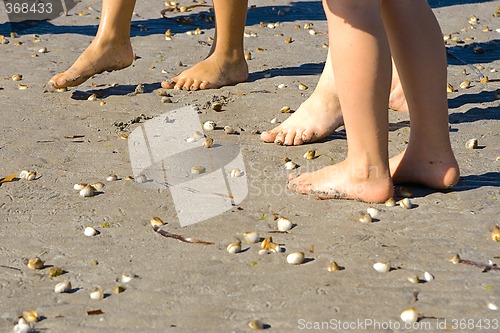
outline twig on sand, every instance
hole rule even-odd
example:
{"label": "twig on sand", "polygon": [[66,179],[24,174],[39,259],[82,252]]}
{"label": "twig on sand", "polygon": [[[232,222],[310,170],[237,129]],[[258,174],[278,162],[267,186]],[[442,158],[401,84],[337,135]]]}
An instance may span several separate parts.
{"label": "twig on sand", "polygon": [[173,238],[183,242],[190,243],[195,243],[205,245],[212,245],[215,243],[210,242],[182,236],[182,235],[172,233],[161,229],[157,226],[154,226],[153,229],[154,231],[163,236],[169,238]]}
{"label": "twig on sand", "polygon": [[458,263],[467,265],[479,268],[481,268],[483,273],[490,271],[500,271],[500,267],[495,264],[487,264],[470,260],[460,258],[459,260],[458,258]]}

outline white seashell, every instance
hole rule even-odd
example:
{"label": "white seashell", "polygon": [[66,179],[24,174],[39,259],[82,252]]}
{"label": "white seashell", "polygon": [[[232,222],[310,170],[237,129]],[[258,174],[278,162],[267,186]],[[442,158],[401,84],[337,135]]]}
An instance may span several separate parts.
{"label": "white seashell", "polygon": [[140,184],[145,183],[148,181],[147,177],[144,175],[140,175],[136,177],[135,180],[136,182]]}
{"label": "white seashell", "polygon": [[232,254],[235,254],[241,252],[241,242],[237,241],[238,242],[233,242],[228,245],[226,249],[228,250],[226,251]]}
{"label": "white seashell", "polygon": [[315,150],[310,150],[306,152],[303,156],[305,159],[310,160],[315,159],[317,157],[316,152]]}
{"label": "white seashell", "polygon": [[424,280],[428,282],[434,280],[434,276],[430,273],[428,272],[424,272]]}
{"label": "white seashell", "polygon": [[201,174],[205,172],[206,170],[206,168],[202,166],[193,166],[191,169],[191,173],[194,174]]}
{"label": "white seashell", "polygon": [[77,183],[76,184],[75,183],[73,187],[74,189],[75,190],[81,191],[79,190],[81,190],[86,186],[88,185],[85,183]]}
{"label": "white seashell", "polygon": [[475,138],[468,140],[465,145],[466,148],[469,149],[477,149],[478,145],[478,140]]}
{"label": "white seashell", "polygon": [[367,209],[367,213],[372,217],[370,218],[376,219],[374,218],[379,218],[381,214],[381,211],[376,208],[372,207],[368,207]]}
{"label": "white seashell", "polygon": [[33,172],[29,172],[26,176],[25,178],[27,181],[31,181],[35,179],[36,177],[36,173],[35,171],[31,171]]}
{"label": "white seashell", "polygon": [[412,307],[412,308],[405,309],[401,314],[400,317],[403,322],[410,324],[412,324],[418,321],[418,312],[416,308]]}
{"label": "white seashell", "polygon": [[263,321],[257,320],[253,320],[248,323],[249,328],[259,330],[261,330],[265,328],[265,325],[261,322]]}
{"label": "white seashell", "polygon": [[234,134],[235,132],[234,128],[230,126],[225,126],[224,128],[224,132],[227,134]]}
{"label": "white seashell", "polygon": [[84,231],[84,235],[87,236],[92,237],[90,236],[95,236],[97,234],[97,230],[92,227],[88,226],[86,227],[85,227]]}
{"label": "white seashell", "polygon": [[215,129],[216,125],[217,124],[213,121],[206,121],[203,125],[203,129],[207,131],[213,131]]}
{"label": "white seashell", "polygon": [[283,232],[292,229],[293,225],[291,221],[285,217],[281,216],[276,220],[278,230]]}
{"label": "white seashell", "polygon": [[284,84],[279,84],[278,87],[280,89],[282,89],[286,87],[286,85]]}
{"label": "white seashell", "polygon": [[413,205],[410,200],[409,198],[405,198],[400,201],[399,200],[399,205],[404,208],[406,209],[410,209],[414,206]]}
{"label": "white seashell", "polygon": [[122,274],[120,278],[120,281],[123,283],[127,283],[131,281],[132,281],[132,279],[136,276],[133,274]]}
{"label": "white seashell", "polygon": [[105,184],[101,182],[97,182],[90,185],[97,191],[101,191],[105,186]]}
{"label": "white seashell", "polygon": [[371,223],[373,221],[371,215],[367,213],[365,214],[363,214],[359,219],[360,222],[365,223]]}
{"label": "white seashell", "polygon": [[243,236],[245,243],[249,244],[253,244],[259,242],[260,238],[259,234],[256,232],[245,232],[244,231]]}
{"label": "white seashell", "polygon": [[214,140],[211,138],[206,138],[203,143],[203,147],[207,148],[211,148],[213,144]]}
{"label": "white seashell", "polygon": [[333,261],[327,266],[327,270],[330,272],[340,271],[338,270],[340,270],[340,266],[334,261]]}
{"label": "white seashell", "polygon": [[64,281],[57,283],[54,289],[55,292],[58,293],[67,293],[71,291],[72,287],[72,286],[70,281]]}
{"label": "white seashell", "polygon": [[418,284],[420,282],[420,278],[419,280],[418,276],[414,275],[415,276],[410,276],[407,278],[409,282],[413,283],[414,284]]}
{"label": "white seashell", "polygon": [[391,267],[389,262],[378,262],[374,264],[373,263],[373,268],[377,271],[383,273],[389,272]]}
{"label": "white seashell", "polygon": [[102,300],[104,298],[104,294],[102,289],[100,288],[96,288],[95,290],[90,293],[90,298],[96,300]]}
{"label": "white seashell", "polygon": [[29,173],[29,171],[27,170],[22,170],[19,174],[18,178],[21,179],[26,179]]}
{"label": "white seashell", "polygon": [[271,252],[265,249],[260,249],[258,252],[259,255],[266,255],[271,253]]}
{"label": "white seashell", "polygon": [[114,174],[111,174],[113,175],[109,175],[107,178],[106,176],[106,181],[111,182],[116,181],[118,180],[118,176]]}
{"label": "white seashell", "polygon": [[48,51],[46,47],[42,47],[44,48],[40,48],[38,51],[38,53],[47,53]]}
{"label": "white seashell", "polygon": [[90,185],[86,185],[80,190],[79,195],[83,197],[92,197],[95,193],[95,189]]}
{"label": "white seashell", "polygon": [[241,176],[243,173],[240,169],[236,168],[231,170],[230,175],[232,178],[236,178]]}
{"label": "white seashell", "polygon": [[298,167],[298,165],[292,161],[289,161],[285,163],[285,169],[290,170],[292,170]]}
{"label": "white seashell", "polygon": [[274,124],[278,123],[278,122],[277,118],[274,118],[270,120],[271,125],[272,124]]}
{"label": "white seashell", "polygon": [[304,252],[292,252],[294,253],[290,253],[287,257],[287,262],[290,264],[294,265],[298,265],[304,262],[304,258],[305,258]]}
{"label": "white seashell", "polygon": [[388,199],[385,203],[385,206],[389,207],[393,207],[396,206],[396,202],[395,202],[394,198],[392,198]]}
{"label": "white seashell", "polygon": [[13,331],[15,333],[27,333],[32,332],[32,329],[30,325],[28,324],[24,318],[20,318],[17,324],[14,326]]}
{"label": "white seashell", "polygon": [[498,306],[494,303],[490,302],[487,305],[488,309],[493,311],[497,311],[498,310]]}

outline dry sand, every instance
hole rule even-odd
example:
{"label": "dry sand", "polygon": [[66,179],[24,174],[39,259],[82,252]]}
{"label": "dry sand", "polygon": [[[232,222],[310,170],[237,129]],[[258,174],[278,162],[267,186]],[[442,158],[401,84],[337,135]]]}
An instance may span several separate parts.
{"label": "dry sand", "polygon": [[[420,331],[403,328],[399,315],[404,308],[416,307],[421,317],[420,326],[434,332],[445,327],[451,331],[480,331],[478,326],[455,327],[462,323],[494,327],[500,313],[487,308],[488,302],[500,306],[500,272],[448,262],[453,255],[484,263],[499,263],[500,245],[490,239],[490,232],[500,220],[499,101],[497,94],[500,65],[499,18],[493,16],[499,1],[432,1],[433,7],[445,33],[464,39],[474,37],[463,44],[449,43],[449,82],[457,89],[449,97],[452,144],[461,167],[462,179],[453,191],[442,193],[412,186],[414,209],[377,207],[384,210],[378,223],[360,224],[357,217],[370,205],[358,202],[317,200],[287,193],[286,174],[279,161],[286,156],[298,162],[302,169],[315,169],[342,159],[346,151],[345,132],[340,130],[323,143],[288,148],[262,143],[252,131],[270,129],[272,117],[282,121],[289,115],[278,112],[285,105],[295,109],[310,95],[322,69],[326,53],[326,24],[319,1],[250,1],[256,8],[248,12],[247,32],[256,32],[258,37],[245,38],[245,49],[252,52],[249,82],[217,90],[193,92],[171,91],[173,104],[164,103],[154,91],[164,79],[197,62],[208,53],[207,37],[214,35],[213,25],[202,24],[203,35],[188,35],[196,26],[178,25],[174,18],[206,12],[203,8],[187,14],[172,14],[168,20],[158,18],[163,1],[141,1],[137,6],[132,29],[132,44],[139,58],[126,70],[99,75],[81,86],[64,93],[46,93],[49,77],[67,68],[90,42],[97,27],[99,12],[87,9],[90,5],[99,10],[101,2],[84,0],[66,16],[20,33],[19,38],[9,38],[10,29],[4,14],[0,30],[11,42],[0,46],[1,78],[21,73],[23,81],[0,81],[1,110],[0,177],[28,169],[38,171],[39,179],[6,183],[0,186],[0,331],[9,333],[23,310],[37,310],[42,319],[33,325],[39,332],[248,332],[247,322],[260,318],[272,331],[288,332],[305,330],[315,323],[329,322],[331,331],[347,331],[338,327],[338,320],[352,325],[352,331],[377,331],[373,326],[357,325],[371,319],[378,322],[387,332]],[[83,199],[72,188],[74,183],[102,180],[112,172],[124,177],[132,174],[127,141],[119,138],[140,126],[134,123],[122,133],[114,124],[129,121],[143,114],[151,118],[188,105],[199,106],[201,120],[242,128],[240,135],[226,135],[221,131],[212,132],[216,141],[239,144],[243,152],[249,185],[249,196],[232,210],[201,223],[181,228],[168,190],[151,190],[131,181],[108,182],[101,195]],[[286,253],[258,255],[259,244],[243,247],[248,250],[232,256],[224,247],[242,232],[254,230],[284,245]],[[409,131],[407,114],[391,112],[390,154],[404,150]],[[212,245],[187,244],[153,233],[149,223],[150,216],[158,216],[168,223],[165,230],[216,243]],[[61,267],[67,272],[58,278],[48,278],[48,268],[35,271],[26,268],[26,259],[39,255],[47,265]],[[286,234],[270,234],[273,212],[287,216],[297,226]],[[122,294],[110,294],[123,272],[137,274]],[[296,267],[286,264],[286,254],[298,250],[306,251],[307,262]],[[72,281],[73,293],[54,294],[54,284],[66,279]],[[371,265],[380,260],[390,260],[394,270],[385,274],[376,272]],[[422,278],[425,270],[434,274],[435,280],[413,285],[406,277],[416,275]],[[89,291],[100,285],[108,296],[99,302],[89,298]],[[223,113],[202,107],[213,99],[225,100]],[[106,104],[76,98],[98,91]],[[312,161],[303,160],[303,153],[314,148],[322,156]],[[92,226],[101,231],[96,237],[84,237],[83,227]],[[325,267],[333,259],[346,269],[329,273]],[[466,140],[477,137],[480,149],[465,149]],[[274,29],[259,26],[260,21],[278,21],[282,24]],[[145,93],[127,97],[139,83],[145,85]],[[468,19],[474,14],[480,19],[476,29],[469,29]],[[311,21],[318,33],[313,36],[301,27]],[[165,41],[163,33],[170,28],[175,35],[173,41]],[[464,79],[473,82],[468,90],[458,88]],[[484,49],[484,54],[473,53],[474,44]],[[489,83],[479,83],[481,74],[489,77]],[[49,51],[32,58],[42,46]],[[87,315],[91,310],[103,310],[101,315]],[[18,90],[18,84],[27,84],[28,90]],[[295,40],[289,45],[283,41],[289,36]],[[298,90],[299,81],[310,89]],[[89,12],[87,16],[74,15],[79,11]],[[32,43],[34,33],[42,42]]]}

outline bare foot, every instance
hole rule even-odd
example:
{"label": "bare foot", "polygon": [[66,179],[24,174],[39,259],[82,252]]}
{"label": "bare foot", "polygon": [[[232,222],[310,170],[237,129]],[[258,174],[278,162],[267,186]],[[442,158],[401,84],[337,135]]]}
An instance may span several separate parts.
{"label": "bare foot", "polygon": [[[396,111],[405,112],[409,112],[409,110],[406,99],[400,80],[397,75],[392,78],[391,90],[389,98],[389,108]],[[393,73],[397,74],[397,72],[393,70]]]}
{"label": "bare foot", "polygon": [[233,85],[246,81],[248,77],[248,66],[246,62],[243,58],[239,58],[233,61],[229,59],[219,56],[214,53],[204,60],[169,80],[162,83],[162,87],[168,89],[186,90],[213,89],[219,88],[224,86]]}
{"label": "bare foot", "polygon": [[67,70],[54,76],[49,80],[49,84],[55,88],[60,88],[78,86],[94,75],[107,71],[119,70],[127,67],[131,65],[133,61],[133,51],[129,39],[121,40],[118,42],[107,42],[96,37],[86,50],[82,53],[72,66]]}
{"label": "bare foot", "polygon": [[328,166],[317,171],[305,173],[297,177],[291,175],[289,181],[289,189],[297,193],[314,195],[320,199],[353,199],[373,203],[384,202],[393,196],[394,191],[391,179],[388,174],[384,175],[375,172],[366,177],[364,172],[360,171],[358,166],[353,166],[346,160],[338,164]]}
{"label": "bare foot", "polygon": [[408,183],[420,184],[437,190],[452,188],[459,180],[460,173],[458,164],[451,150],[440,153],[436,152],[429,152],[429,150],[423,149],[419,152],[416,148],[410,151],[410,146],[405,151],[393,157],[389,161],[391,175],[395,184]]}

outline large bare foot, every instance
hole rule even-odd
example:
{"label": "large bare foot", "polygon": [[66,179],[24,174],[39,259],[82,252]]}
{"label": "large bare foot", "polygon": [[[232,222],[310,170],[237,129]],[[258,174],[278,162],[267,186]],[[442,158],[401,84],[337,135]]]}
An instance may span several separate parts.
{"label": "large bare foot", "polygon": [[387,172],[380,172],[374,167],[372,172],[367,173],[345,160],[339,164],[328,166],[317,171],[305,173],[297,177],[290,175],[288,188],[297,193],[313,195],[320,199],[351,199],[374,203],[384,202],[393,196],[394,191],[391,178]]}
{"label": "large bare foot", "polygon": [[395,184],[406,183],[411,183],[424,185],[434,189],[447,189],[453,187],[459,180],[460,173],[458,164],[451,150],[440,152],[431,152],[430,149],[413,149],[409,146],[405,151],[393,157],[389,161],[391,175]]}
{"label": "large bare foot", "polygon": [[234,60],[228,59],[213,53],[207,58],[169,80],[161,83],[163,88],[180,90],[183,89],[187,90],[214,89],[225,86],[234,85],[246,81],[248,77],[248,66],[244,58],[239,57]]}
{"label": "large bare foot", "polygon": [[132,47],[128,38],[116,42],[110,41],[105,41],[96,37],[86,50],[82,53],[72,66],[67,70],[54,76],[49,80],[49,84],[55,88],[60,88],[78,86],[94,75],[107,71],[119,70],[127,67],[131,65],[133,61],[133,52]]}

